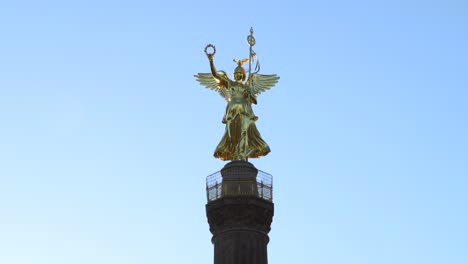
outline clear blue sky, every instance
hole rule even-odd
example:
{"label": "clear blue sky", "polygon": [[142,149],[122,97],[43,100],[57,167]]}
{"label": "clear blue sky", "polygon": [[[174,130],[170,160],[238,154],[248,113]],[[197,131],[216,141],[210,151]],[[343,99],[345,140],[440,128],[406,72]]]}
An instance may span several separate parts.
{"label": "clear blue sky", "polygon": [[224,131],[221,120],[226,104],[219,95],[199,85],[192,75],[210,70],[203,49],[208,42],[217,46],[216,67],[231,73],[235,66],[231,59],[248,57],[246,37],[253,25],[257,42],[256,49],[264,74],[276,73],[282,77],[277,86],[260,96],[254,110],[260,118],[256,125],[273,152],[251,163],[274,176],[275,213],[268,250],[270,263],[361,264],[467,264],[468,258],[468,2],[451,0],[429,1],[192,1],[2,1],[0,9],[0,264],[213,263],[213,250],[205,212],[205,177],[223,167],[225,163],[211,156]]}

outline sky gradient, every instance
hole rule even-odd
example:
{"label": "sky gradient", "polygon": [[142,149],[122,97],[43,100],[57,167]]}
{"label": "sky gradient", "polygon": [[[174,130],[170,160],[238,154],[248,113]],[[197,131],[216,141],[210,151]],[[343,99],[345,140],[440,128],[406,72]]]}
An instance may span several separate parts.
{"label": "sky gradient", "polygon": [[226,102],[217,94],[199,85],[192,75],[210,70],[203,49],[208,42],[216,45],[215,67],[232,75],[235,65],[231,59],[248,57],[246,38],[252,25],[257,43],[255,47],[263,74],[277,74],[282,78],[274,88],[260,95],[254,111],[259,118],[256,126],[273,151],[268,156],[250,161],[258,168],[273,175],[275,211],[268,249],[269,263],[377,264],[467,264],[468,258],[468,2],[451,0],[429,1],[242,1],[5,1],[0,4],[0,219],[0,264],[213,263],[213,248],[205,211],[205,177],[221,169],[226,163],[211,157],[224,132],[222,120]]}

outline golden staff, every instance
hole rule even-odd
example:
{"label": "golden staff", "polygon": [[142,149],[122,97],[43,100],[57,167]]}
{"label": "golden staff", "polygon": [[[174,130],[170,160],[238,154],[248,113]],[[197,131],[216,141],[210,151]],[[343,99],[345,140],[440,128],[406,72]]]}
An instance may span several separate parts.
{"label": "golden staff", "polygon": [[[249,45],[250,49],[249,60],[249,78],[251,74],[251,72],[252,60],[255,55],[252,48],[256,43],[255,38],[253,36],[253,28],[252,26],[250,30],[250,34],[247,38],[247,41]],[[250,78],[249,83],[250,81],[249,86],[251,86],[251,79]]]}

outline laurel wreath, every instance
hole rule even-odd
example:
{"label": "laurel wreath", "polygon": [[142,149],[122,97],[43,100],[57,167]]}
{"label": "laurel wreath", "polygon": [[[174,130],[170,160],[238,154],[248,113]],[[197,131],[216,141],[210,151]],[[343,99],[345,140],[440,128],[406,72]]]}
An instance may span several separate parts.
{"label": "laurel wreath", "polygon": [[[204,50],[207,56],[214,56],[216,52],[216,49],[214,45],[210,44],[208,44],[205,48],[205,50]],[[212,53],[208,53],[208,48],[210,48],[210,46],[213,50],[213,52]]]}

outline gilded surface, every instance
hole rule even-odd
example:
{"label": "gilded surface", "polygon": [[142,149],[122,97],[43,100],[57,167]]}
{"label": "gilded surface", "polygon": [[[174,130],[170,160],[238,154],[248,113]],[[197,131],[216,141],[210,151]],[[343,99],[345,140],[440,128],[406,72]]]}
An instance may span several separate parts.
{"label": "gilded surface", "polygon": [[[238,64],[234,71],[234,80],[231,80],[225,72],[216,70],[213,59],[216,52],[215,45],[209,44],[204,48],[210,64],[211,73],[199,73],[195,76],[201,85],[218,92],[227,101],[227,106],[222,121],[226,127],[224,135],[215,150],[214,156],[223,160],[246,160],[249,158],[258,158],[266,155],[270,152],[270,148],[262,138],[255,124],[258,117],[253,113],[252,104],[257,104],[257,96],[261,93],[271,88],[278,82],[279,78],[276,74],[268,75],[258,74],[259,68],[259,64],[255,52],[251,49],[255,44],[255,39],[253,36],[253,31],[251,28],[251,34],[247,37],[247,41],[250,47],[250,58],[241,60],[233,59]],[[245,70],[242,65],[249,61],[249,73],[247,79]],[[256,60],[255,72],[252,72],[252,62]]]}

